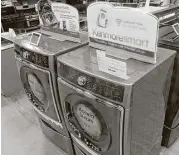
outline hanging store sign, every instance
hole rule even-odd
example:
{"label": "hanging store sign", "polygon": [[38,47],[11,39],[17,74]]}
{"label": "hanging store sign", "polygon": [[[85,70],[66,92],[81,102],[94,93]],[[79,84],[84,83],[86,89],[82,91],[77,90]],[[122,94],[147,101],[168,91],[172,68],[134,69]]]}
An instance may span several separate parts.
{"label": "hanging store sign", "polygon": [[43,26],[42,30],[49,31],[58,34],[62,35],[64,38],[68,38],[64,40],[70,40],[80,42],[79,25],[79,15],[77,9],[67,4],[54,2],[48,2],[48,0],[40,0],[37,4],[37,9],[39,13],[40,19],[41,22]]}
{"label": "hanging store sign", "polygon": [[101,2],[97,2],[90,5],[87,10],[88,29],[90,45],[99,49],[106,50],[107,54],[112,53],[109,51],[116,51],[111,55],[116,56],[119,51],[133,58],[152,63],[156,63],[156,57],[158,37],[158,28],[159,22],[156,17],[152,15],[133,8],[117,7],[110,5],[110,3]]}

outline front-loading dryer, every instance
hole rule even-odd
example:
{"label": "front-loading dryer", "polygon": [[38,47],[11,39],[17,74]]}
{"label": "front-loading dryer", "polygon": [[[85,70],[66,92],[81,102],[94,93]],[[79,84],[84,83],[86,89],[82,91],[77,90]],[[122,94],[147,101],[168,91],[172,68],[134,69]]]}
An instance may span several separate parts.
{"label": "front-loading dryer", "polygon": [[157,64],[151,64],[131,59],[126,60],[129,79],[125,80],[99,70],[97,55],[98,50],[89,46],[84,46],[66,54],[62,55],[57,58],[58,82],[59,90],[64,90],[60,92],[60,97],[66,123],[73,141],[76,154],[81,155],[144,155],[153,154],[157,152],[156,146],[161,143],[162,130],[164,119],[167,96],[170,84],[174,57],[176,56],[174,51],[159,48],[157,54]]}
{"label": "front-loading dryer", "polygon": [[45,35],[41,34],[41,36],[38,47],[29,43],[30,36],[27,36],[22,39],[17,39],[15,42],[15,52],[17,63],[17,67],[20,75],[21,81],[25,91],[29,98],[32,103],[39,120],[43,133],[55,144],[59,147],[66,153],[70,155],[73,155],[73,147],[71,144],[71,139],[65,124],[64,119],[59,101],[57,90],[56,78],[55,65],[56,61],[55,60],[57,55],[63,54],[69,51],[78,47],[86,44],[85,40],[87,38],[85,34],[82,37],[84,41],[82,43],[78,43],[70,41],[64,40],[66,41],[60,41],[52,39]]}

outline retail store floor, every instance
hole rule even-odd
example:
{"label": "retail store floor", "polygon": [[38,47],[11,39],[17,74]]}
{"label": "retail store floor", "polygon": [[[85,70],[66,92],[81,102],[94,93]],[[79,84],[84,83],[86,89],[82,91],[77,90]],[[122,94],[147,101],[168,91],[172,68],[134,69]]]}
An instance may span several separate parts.
{"label": "retail store floor", "polygon": [[[26,96],[22,91],[21,93],[9,98],[5,98],[4,96],[1,96],[1,130],[2,139],[1,141],[2,155],[64,155],[61,151],[46,138],[42,133],[33,109]],[[171,148],[167,149],[163,148],[161,153],[159,154],[162,155],[179,155],[179,138],[178,140]]]}

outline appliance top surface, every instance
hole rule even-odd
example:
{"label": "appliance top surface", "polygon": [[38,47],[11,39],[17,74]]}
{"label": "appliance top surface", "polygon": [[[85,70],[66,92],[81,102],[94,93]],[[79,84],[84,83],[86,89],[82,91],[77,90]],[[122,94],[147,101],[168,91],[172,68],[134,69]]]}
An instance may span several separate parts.
{"label": "appliance top surface", "polygon": [[2,37],[1,38],[1,47],[3,47],[7,45],[13,44],[13,42],[9,40]]}
{"label": "appliance top surface", "polygon": [[102,78],[112,82],[115,83],[126,85],[132,85],[141,79],[151,71],[154,69],[170,57],[174,56],[176,52],[171,50],[160,48],[158,48],[157,57],[157,63],[155,64],[151,64],[136,60],[132,59],[130,59],[126,60],[127,66],[127,74],[130,78],[126,80],[120,78],[101,71],[99,69],[97,59],[96,49],[87,45],[86,45],[73,51],[57,57],[57,61],[69,66],[76,69],[91,75],[94,76]]}
{"label": "appliance top surface", "polygon": [[41,34],[41,38],[39,42],[39,45],[37,46],[30,44],[30,39],[31,35],[24,36],[22,39],[17,39],[13,42],[21,47],[34,52],[43,54],[48,55],[53,55],[60,54],[60,53],[65,51],[66,50],[72,49],[80,45],[81,44],[85,43],[85,40],[87,43],[87,35],[85,34],[81,34],[81,37],[84,42],[80,43],[69,41],[67,40],[61,41],[49,38],[53,36],[46,36],[48,35]]}

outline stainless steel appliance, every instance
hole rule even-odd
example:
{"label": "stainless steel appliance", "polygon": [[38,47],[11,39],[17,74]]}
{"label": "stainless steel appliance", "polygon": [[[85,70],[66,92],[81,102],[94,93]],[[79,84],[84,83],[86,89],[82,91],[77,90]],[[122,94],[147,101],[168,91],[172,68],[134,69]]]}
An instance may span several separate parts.
{"label": "stainless steel appliance", "polygon": [[13,42],[9,40],[2,37],[1,38],[1,92],[4,96],[9,97],[7,96],[11,96],[16,93],[17,93],[22,90],[22,86],[18,73],[16,66],[15,58],[14,53],[14,46]]}
{"label": "stainless steel appliance", "polygon": [[57,58],[58,82],[60,93],[61,104],[68,129],[73,140],[75,151],[77,155],[145,155],[156,153],[155,147],[161,143],[162,132],[165,114],[165,109],[170,82],[175,52],[168,50],[159,48],[157,54],[157,63],[154,65],[131,59],[126,60],[128,68],[128,76],[131,77],[127,80],[122,79],[103,72],[98,69],[96,49],[89,46],[84,46],[66,54],[62,55]]}
{"label": "stainless steel appliance", "polygon": [[176,141],[179,136],[179,38],[174,41],[172,41],[172,37],[173,39],[176,35],[174,31],[169,31],[171,32],[166,35],[165,35],[159,39],[159,46],[167,49],[171,49],[177,51],[173,72],[172,81],[170,89],[169,98],[168,100],[166,112],[164,126],[163,131],[162,146],[169,147]]}
{"label": "stainless steel appliance", "polygon": [[20,77],[25,91],[33,105],[36,112],[39,118],[40,123],[42,130],[47,137],[55,144],[68,154],[71,155],[73,154],[73,148],[71,144],[71,140],[68,131],[67,131],[59,101],[57,90],[55,66],[55,57],[58,55],[63,54],[69,51],[78,47],[79,46],[83,46],[84,42],[80,43],[77,43],[65,40],[66,41],[58,41],[41,34],[41,38],[38,46],[33,45],[29,43],[29,36],[20,40],[15,40],[15,50],[17,62],[17,67],[19,71]]}

